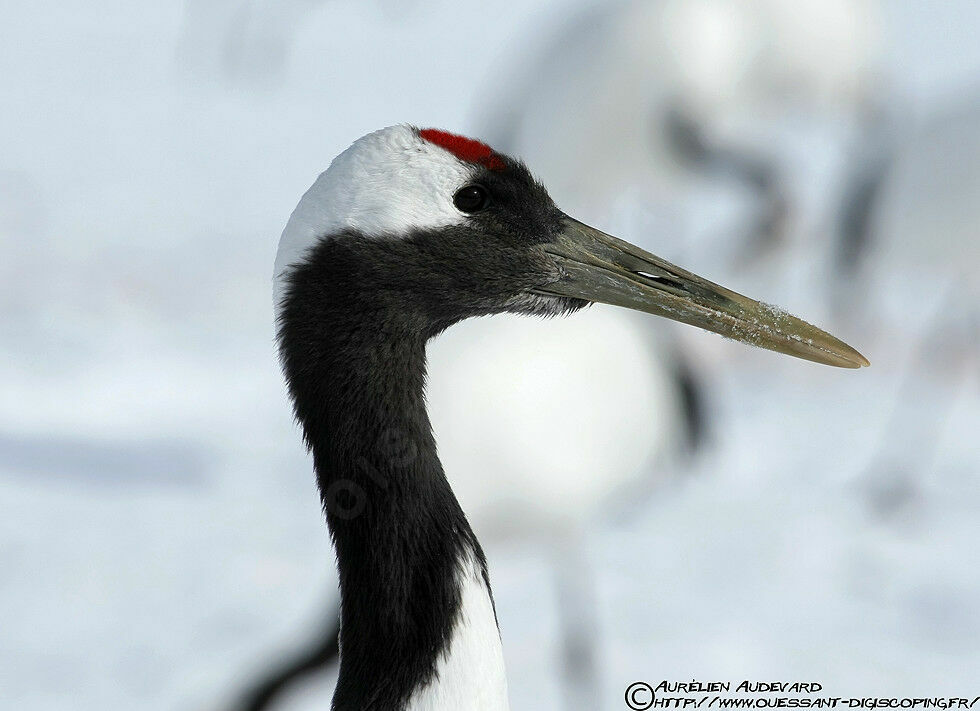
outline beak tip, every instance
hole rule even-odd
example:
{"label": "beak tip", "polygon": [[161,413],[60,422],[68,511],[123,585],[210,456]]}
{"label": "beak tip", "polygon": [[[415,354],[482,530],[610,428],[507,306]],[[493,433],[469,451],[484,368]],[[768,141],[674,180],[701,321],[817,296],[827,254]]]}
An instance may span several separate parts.
{"label": "beak tip", "polygon": [[852,364],[850,367],[856,369],[867,367],[871,365],[870,361],[863,355],[855,349],[848,347],[849,351],[848,356]]}

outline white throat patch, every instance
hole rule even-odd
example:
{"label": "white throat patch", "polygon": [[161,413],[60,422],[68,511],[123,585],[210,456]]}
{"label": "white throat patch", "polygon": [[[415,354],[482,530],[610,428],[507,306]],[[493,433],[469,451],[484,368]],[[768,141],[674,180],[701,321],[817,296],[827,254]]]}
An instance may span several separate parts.
{"label": "white throat patch", "polygon": [[275,313],[278,318],[285,285],[283,276],[289,268],[302,261],[319,238],[349,229],[371,237],[405,234],[413,229],[431,229],[459,223],[465,217],[453,204],[454,193],[471,179],[474,168],[443,148],[421,138],[415,129],[406,125],[396,125],[369,134],[359,139],[334,159],[304,195],[293,212],[280,238],[273,276],[273,292]]}

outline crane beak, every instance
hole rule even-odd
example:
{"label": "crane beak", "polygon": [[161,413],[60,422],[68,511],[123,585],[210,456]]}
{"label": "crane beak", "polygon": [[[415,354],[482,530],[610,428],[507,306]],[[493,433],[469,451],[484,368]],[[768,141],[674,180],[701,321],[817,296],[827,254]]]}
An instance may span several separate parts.
{"label": "crane beak", "polygon": [[566,216],[564,228],[554,242],[544,245],[544,249],[556,262],[564,274],[563,278],[537,289],[537,293],[577,298],[625,307],[654,314],[699,327],[748,344],[823,364],[847,368],[858,368],[870,365],[869,361],[856,350],[833,336],[775,307],[748,298],[682,269],[627,242],[618,239]]}

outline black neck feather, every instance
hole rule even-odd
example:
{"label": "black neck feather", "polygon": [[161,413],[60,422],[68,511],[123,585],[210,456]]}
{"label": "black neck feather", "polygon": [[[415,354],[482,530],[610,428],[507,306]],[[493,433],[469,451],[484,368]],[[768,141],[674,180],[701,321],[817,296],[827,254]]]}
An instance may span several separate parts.
{"label": "black neck feather", "polygon": [[320,243],[306,262],[293,270],[280,318],[280,353],[296,413],[313,456],[317,479],[338,559],[342,600],[340,674],[333,705],[337,711],[402,708],[414,690],[432,678],[438,656],[447,647],[460,605],[457,570],[463,557],[472,553],[484,565],[482,552],[442,470],[424,403],[425,342],[448,324],[434,322],[412,303],[400,286],[391,284],[390,274],[399,274],[399,284],[412,283],[411,264],[392,252],[397,246],[349,237]]}

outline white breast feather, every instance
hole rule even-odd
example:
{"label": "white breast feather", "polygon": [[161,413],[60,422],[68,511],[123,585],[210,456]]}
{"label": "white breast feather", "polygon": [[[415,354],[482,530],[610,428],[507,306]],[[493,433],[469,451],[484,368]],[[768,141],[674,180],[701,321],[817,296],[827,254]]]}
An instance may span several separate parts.
{"label": "white breast feather", "polygon": [[506,711],[509,707],[502,647],[489,592],[476,559],[471,555],[464,560],[459,573],[461,596],[460,612],[453,628],[449,645],[437,663],[436,676],[430,683],[416,692],[407,704],[406,711],[443,711],[448,708],[470,711]]}

